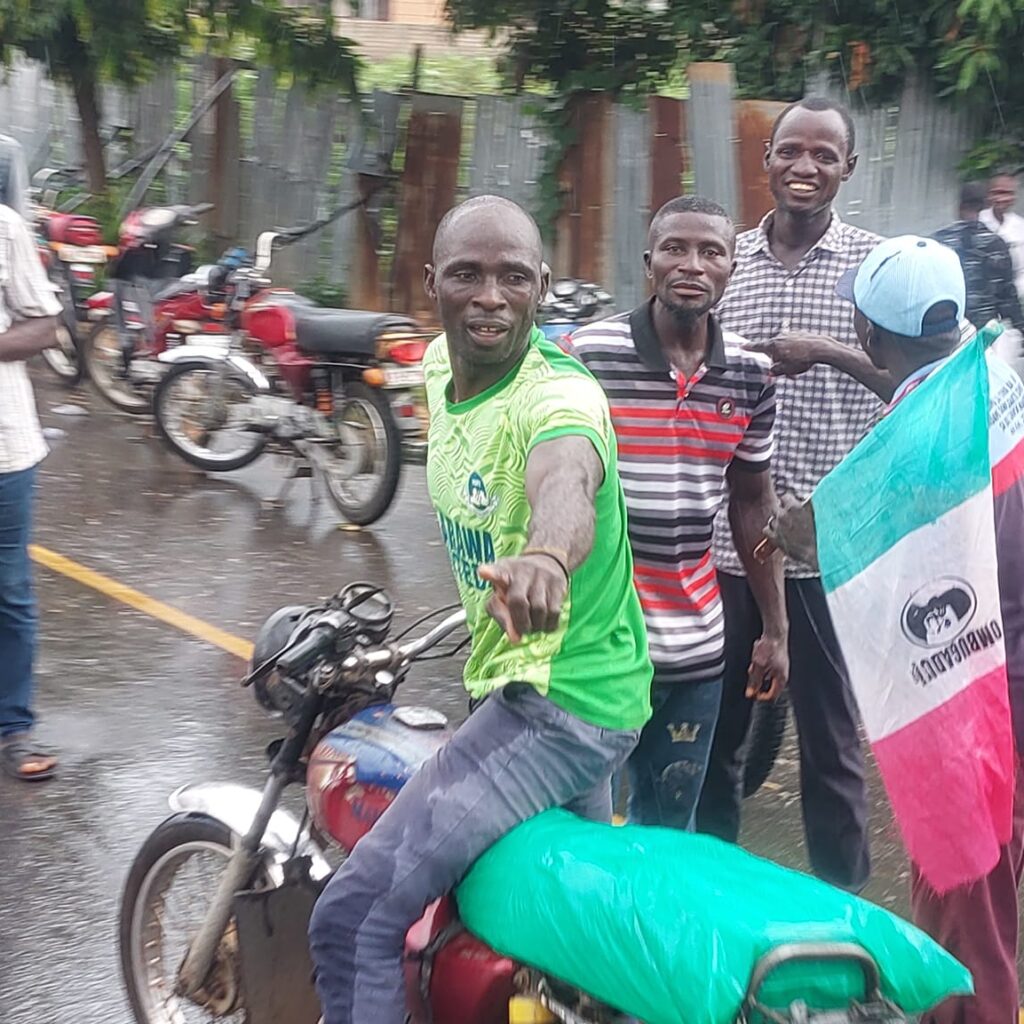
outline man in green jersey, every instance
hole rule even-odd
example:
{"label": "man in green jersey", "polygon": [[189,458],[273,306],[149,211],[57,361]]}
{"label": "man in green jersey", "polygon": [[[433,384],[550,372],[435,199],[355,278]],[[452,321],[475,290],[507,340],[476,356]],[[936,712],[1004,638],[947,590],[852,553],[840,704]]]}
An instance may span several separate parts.
{"label": "man in green jersey", "polygon": [[548,283],[537,226],[525,211],[507,200],[485,195],[451,210],[439,226],[425,283],[446,332],[432,344],[424,364],[431,415],[427,482],[472,634],[472,652],[465,669],[465,683],[472,697],[489,696],[444,748],[421,768],[333,878],[316,906],[309,931],[325,1024],[402,1024],[405,1018],[400,961],[405,933],[430,902],[451,889],[480,854],[520,821],[559,805],[596,819],[610,817],[610,776],[631,751],[650,712],[651,669],[642,614],[633,583],[624,501],[616,469],[616,444],[604,392],[583,366],[544,339],[533,320]]}

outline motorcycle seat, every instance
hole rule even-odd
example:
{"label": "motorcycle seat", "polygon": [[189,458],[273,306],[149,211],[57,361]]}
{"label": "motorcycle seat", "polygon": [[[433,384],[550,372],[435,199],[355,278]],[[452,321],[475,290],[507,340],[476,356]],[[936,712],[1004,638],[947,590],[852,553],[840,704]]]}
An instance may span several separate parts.
{"label": "motorcycle seat", "polygon": [[308,354],[374,356],[376,352],[376,343],[381,334],[390,330],[417,330],[415,322],[401,315],[354,310],[309,307],[293,309],[297,347]]}

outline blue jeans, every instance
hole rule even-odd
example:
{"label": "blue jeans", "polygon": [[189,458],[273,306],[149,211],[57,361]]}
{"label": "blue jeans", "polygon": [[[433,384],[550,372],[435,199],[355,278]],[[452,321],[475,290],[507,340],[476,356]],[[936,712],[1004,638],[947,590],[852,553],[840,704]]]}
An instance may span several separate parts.
{"label": "blue jeans", "polygon": [[707,768],[721,701],[722,679],[698,682],[660,683],[656,679],[652,689],[653,716],[643,730],[640,740],[626,764],[629,783],[628,818],[631,823],[672,827],[690,831],[694,830],[696,810]]}
{"label": "blue jeans", "polygon": [[423,765],[334,876],[316,904],[310,924],[310,941],[325,1024],[403,1024],[406,1014],[401,964],[405,934],[429,903],[451,890],[486,849],[522,821],[552,807],[563,807],[590,818],[609,820],[611,811],[610,776],[636,743],[638,732],[603,729],[577,719],[525,684],[510,684],[480,705],[445,747]]}
{"label": "blue jeans", "polygon": [[30,731],[33,724],[31,705],[37,617],[32,585],[30,562],[27,547],[29,541],[35,468],[0,475],[0,738]]}

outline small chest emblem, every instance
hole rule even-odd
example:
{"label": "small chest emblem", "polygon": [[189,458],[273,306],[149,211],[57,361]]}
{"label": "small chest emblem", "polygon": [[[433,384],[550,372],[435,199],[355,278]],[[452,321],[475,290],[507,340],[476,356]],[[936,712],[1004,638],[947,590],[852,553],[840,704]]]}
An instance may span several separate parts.
{"label": "small chest emblem", "polygon": [[465,502],[470,509],[481,517],[491,514],[498,507],[499,499],[489,495],[482,477],[479,473],[474,472],[469,475],[466,489]]}
{"label": "small chest emblem", "polygon": [[732,399],[723,397],[717,402],[717,411],[720,417],[724,419],[731,419],[734,415],[736,410],[734,401]]}

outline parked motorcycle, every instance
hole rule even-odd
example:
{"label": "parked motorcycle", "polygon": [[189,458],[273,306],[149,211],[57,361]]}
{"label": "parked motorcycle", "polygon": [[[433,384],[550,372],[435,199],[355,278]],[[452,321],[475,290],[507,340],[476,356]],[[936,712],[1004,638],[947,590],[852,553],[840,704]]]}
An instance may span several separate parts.
{"label": "parked motorcycle", "polygon": [[[287,737],[269,746],[270,772],[262,793],[236,785],[203,784],[181,788],[169,798],[173,813],[150,834],[133,862],[123,891],[119,927],[122,970],[136,1024],[166,1024],[188,1020],[237,1020],[252,1024],[316,1024],[320,1011],[312,985],[306,931],[313,904],[332,873],[324,843],[345,856],[378,819],[413,773],[451,737],[444,716],[430,709],[397,706],[391,702],[413,663],[465,624],[464,611],[454,611],[420,637],[405,640],[409,629],[388,641],[393,617],[391,602],[381,588],[354,583],[321,605],[284,607],[269,618],[257,636],[250,675],[244,681],[263,708],[287,722]],[[460,928],[451,896],[434,903],[408,933],[404,959],[407,1002],[412,1024],[507,1024],[511,1021],[561,1021],[574,1024],[614,1024],[625,1020],[620,1013],[566,984],[498,954]],[[763,1010],[758,996],[776,968],[784,972],[797,960],[848,958],[864,971],[871,1008],[856,1002],[848,1015],[831,1014],[833,1024],[906,1024],[906,1018],[880,996],[877,965],[859,945],[796,944],[775,949],[760,961],[752,976],[743,1014],[784,1024],[808,1017],[807,1006],[794,1004],[793,1013]],[[305,785],[306,808],[302,824],[280,804],[286,786]]]}
{"label": "parked motorcycle", "polygon": [[43,168],[32,179],[31,194],[35,202],[34,219],[40,256],[49,278],[57,290],[62,306],[61,329],[58,333],[58,345],[42,352],[42,359],[65,384],[73,386],[80,382],[84,374],[81,324],[87,320],[87,300],[95,292],[112,249],[104,245],[100,223],[94,217],[53,209],[59,194],[58,184],[63,172],[53,168]]}
{"label": "parked motorcycle", "polygon": [[259,237],[255,265],[230,270],[223,283],[234,340],[230,348],[192,344],[163,352],[158,360],[167,367],[152,396],[157,427],[170,447],[189,463],[211,472],[236,470],[254,461],[267,447],[298,456],[307,475],[316,474],[323,480],[332,502],[348,520],[362,526],[373,522],[385,513],[395,496],[401,470],[403,425],[422,431],[420,407],[413,393],[423,382],[421,363],[429,338],[411,319],[396,315],[322,308],[288,290],[274,289],[267,275],[273,251],[282,236],[269,231]]}
{"label": "parked motorcycle", "polygon": [[82,343],[82,359],[96,388],[104,398],[121,411],[140,414],[150,410],[152,388],[161,372],[156,357],[171,345],[184,341],[192,333],[225,333],[217,323],[224,310],[208,302],[204,287],[212,268],[204,267],[193,273],[193,249],[174,241],[175,233],[184,226],[194,225],[199,217],[214,207],[206,203],[193,206],[183,205],[137,209],[128,214],[120,226],[118,251],[108,268],[109,291],[98,292],[86,301],[88,316],[96,325]]}
{"label": "parked motorcycle", "polygon": [[559,279],[552,284],[538,310],[538,321],[541,330],[548,339],[560,344],[578,327],[610,315],[613,311],[614,300],[610,294],[598,285],[574,279]]}

